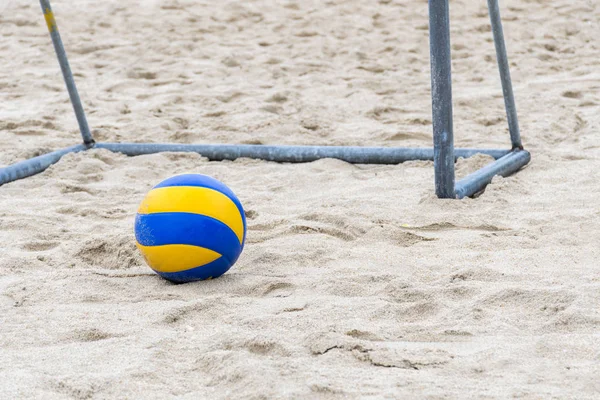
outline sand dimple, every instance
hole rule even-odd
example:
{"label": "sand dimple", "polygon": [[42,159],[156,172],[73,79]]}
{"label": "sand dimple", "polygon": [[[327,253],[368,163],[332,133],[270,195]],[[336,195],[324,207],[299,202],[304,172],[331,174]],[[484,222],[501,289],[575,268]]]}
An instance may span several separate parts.
{"label": "sand dimple", "polygon": [[75,253],[75,257],[80,260],[87,266],[96,268],[113,269],[126,269],[144,264],[141,256],[135,245],[135,240],[131,234],[114,236],[114,235],[95,235],[81,244],[79,250]]}

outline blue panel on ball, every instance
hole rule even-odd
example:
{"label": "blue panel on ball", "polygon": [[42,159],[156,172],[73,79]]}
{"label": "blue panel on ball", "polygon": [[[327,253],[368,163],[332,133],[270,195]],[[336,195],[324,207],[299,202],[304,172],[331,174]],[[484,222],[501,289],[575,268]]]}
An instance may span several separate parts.
{"label": "blue panel on ball", "polygon": [[213,250],[234,263],[243,249],[236,235],[227,225],[215,219],[203,215],[188,213],[155,213],[153,214],[137,214],[135,224],[135,232],[138,243],[144,246],[155,246],[173,244],[193,245]]}
{"label": "blue panel on ball", "polygon": [[216,278],[222,275],[229,270],[233,263],[224,257],[220,257],[220,258],[210,263],[200,267],[198,267],[183,271],[169,273],[157,272],[161,277],[176,283],[183,283],[207,279],[210,278]]}

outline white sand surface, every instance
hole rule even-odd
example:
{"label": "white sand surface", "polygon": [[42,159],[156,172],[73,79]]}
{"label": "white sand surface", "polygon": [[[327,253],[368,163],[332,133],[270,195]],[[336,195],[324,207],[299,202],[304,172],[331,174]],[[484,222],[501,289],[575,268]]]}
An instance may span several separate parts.
{"label": "white sand surface", "polygon": [[[482,196],[462,201],[438,200],[433,193],[433,167],[431,162],[411,162],[395,166],[356,166],[332,159],[290,166],[244,159],[233,162],[210,162],[198,155],[162,154],[131,158],[101,150],[69,155],[42,174],[0,187],[0,399],[128,399],[453,398],[600,399],[600,4],[595,0],[503,0],[501,6],[524,144],[533,154],[532,164],[514,177],[495,179]],[[431,117],[427,6],[425,1],[296,0],[203,1],[177,0],[54,0],[54,9],[95,137],[103,141],[419,146],[431,145]],[[176,286],[156,276],[143,262],[134,245],[133,226],[136,208],[148,190],[162,179],[185,171],[208,174],[231,186],[245,206],[249,226],[247,247],[236,265],[222,279]],[[78,130],[37,1],[0,0],[0,166],[79,142]],[[508,133],[485,0],[452,0],[451,4],[455,131],[457,147],[508,147]],[[458,161],[457,172],[461,177],[490,161],[482,156]]]}

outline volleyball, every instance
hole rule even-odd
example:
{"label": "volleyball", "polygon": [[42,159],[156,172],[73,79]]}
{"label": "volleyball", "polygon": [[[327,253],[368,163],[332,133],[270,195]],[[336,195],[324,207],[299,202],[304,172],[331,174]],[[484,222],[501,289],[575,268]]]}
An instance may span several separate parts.
{"label": "volleyball", "polygon": [[199,174],[186,174],[172,177],[161,182],[149,191],[139,207],[135,221],[135,231],[136,243],[146,262],[157,274],[170,281],[181,283],[216,278],[226,273],[237,260],[244,247],[246,231],[245,215],[241,203],[230,188],[214,178]]}

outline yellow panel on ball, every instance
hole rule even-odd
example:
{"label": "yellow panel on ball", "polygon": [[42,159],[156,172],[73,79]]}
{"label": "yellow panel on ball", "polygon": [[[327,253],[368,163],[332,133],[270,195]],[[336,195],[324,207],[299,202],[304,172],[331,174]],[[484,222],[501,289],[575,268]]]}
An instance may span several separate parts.
{"label": "yellow panel on ball", "polygon": [[236,234],[241,244],[243,239],[244,227],[242,217],[235,203],[224,194],[211,188],[199,187],[161,187],[150,191],[138,209],[138,213],[143,214],[147,214],[165,212],[182,212],[199,214],[208,216],[216,219],[228,225]]}
{"label": "yellow panel on ball", "polygon": [[208,264],[218,259],[221,255],[211,250],[196,246],[184,245],[178,244],[158,246],[143,246],[138,243],[137,246],[142,253],[145,260],[151,268],[158,272],[178,272],[187,270]]}

